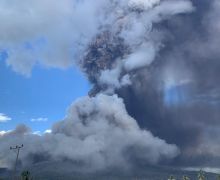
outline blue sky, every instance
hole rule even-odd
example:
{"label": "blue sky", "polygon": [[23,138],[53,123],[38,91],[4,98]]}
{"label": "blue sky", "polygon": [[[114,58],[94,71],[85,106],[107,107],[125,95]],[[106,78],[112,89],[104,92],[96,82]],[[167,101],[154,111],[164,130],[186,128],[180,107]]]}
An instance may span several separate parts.
{"label": "blue sky", "polygon": [[[70,68],[66,70],[54,69],[48,69],[43,67],[37,66],[33,69],[31,77],[26,77],[16,73],[13,71],[5,63],[6,56],[1,53],[0,62],[0,113],[1,113],[11,118],[11,120],[4,122],[0,122],[0,131],[14,129],[18,124],[23,123],[31,127],[33,131],[43,131],[50,128],[52,124],[56,121],[61,120],[65,115],[67,109],[70,104],[77,98],[86,95],[90,87],[88,82],[84,76],[75,68]],[[36,120],[42,120],[39,122]]]}

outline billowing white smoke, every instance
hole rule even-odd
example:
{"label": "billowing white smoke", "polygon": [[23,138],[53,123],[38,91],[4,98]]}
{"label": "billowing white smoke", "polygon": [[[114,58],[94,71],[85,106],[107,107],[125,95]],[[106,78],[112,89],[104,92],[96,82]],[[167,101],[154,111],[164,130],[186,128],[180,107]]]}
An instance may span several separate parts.
{"label": "billowing white smoke", "polygon": [[29,132],[27,128],[23,126],[19,127],[14,131],[6,133],[0,136],[0,152],[4,152],[0,155],[1,163],[7,163],[11,158],[11,154],[8,154],[8,148],[9,144],[24,143],[25,147],[21,155],[24,163],[33,163],[30,154],[39,154],[46,155],[55,161],[66,159],[71,160],[74,162],[80,162],[89,170],[98,170],[117,166],[127,168],[132,164],[132,158],[139,158],[149,163],[154,164],[163,159],[175,157],[179,152],[178,148],[174,145],[169,145],[164,141],[152,135],[149,131],[140,129],[136,121],[127,114],[123,101],[115,95],[111,96],[103,95],[101,94],[94,98],[86,97],[80,99],[74,103],[70,108],[65,119],[55,124],[52,130],[52,133],[41,136],[34,135]]}
{"label": "billowing white smoke", "polygon": [[[12,0],[2,0],[0,3],[0,21],[2,22],[0,32],[0,49],[7,51],[8,55],[7,64],[11,66],[14,70],[25,75],[30,75],[32,68],[37,64],[45,65],[51,67],[66,68],[71,66],[76,63],[76,60],[82,52],[97,34],[102,30],[106,28],[111,31],[120,33],[120,36],[125,39],[126,43],[131,46],[133,53],[141,53],[140,50],[149,54],[146,59],[147,62],[142,62],[145,60],[131,62],[135,68],[145,66],[154,59],[154,55],[158,50],[160,43],[152,41],[155,37],[150,33],[152,30],[152,23],[156,23],[168,18],[173,15],[181,13],[189,12],[193,10],[192,4],[186,0],[181,0],[177,1],[173,0],[164,1],[154,0],[130,0],[129,2],[124,0],[117,1],[113,0],[104,1],[98,0],[94,2],[88,1],[65,0],[61,1],[47,0],[32,0],[31,2],[27,0],[22,1]],[[130,9],[134,8],[138,10],[141,9],[144,13],[138,14]],[[139,48],[145,46],[145,43],[152,44],[148,50],[149,45],[145,48]],[[129,65],[129,70],[133,68]]]}
{"label": "billowing white smoke", "polygon": [[[107,85],[110,89],[114,89],[130,83],[129,74],[130,71],[150,65],[153,61],[160,47],[161,34],[153,31],[153,24],[160,22],[176,14],[190,12],[193,10],[192,4],[186,0],[169,0],[165,1],[153,0],[130,0],[129,3],[125,0],[109,0],[105,1],[101,0],[92,1],[86,0],[82,1],[72,0],[54,1],[56,0],[25,0],[21,1],[15,0],[2,0],[0,3],[0,19],[1,23],[0,36],[0,48],[8,52],[7,64],[11,66],[14,70],[25,75],[30,75],[31,71],[35,64],[40,64],[46,66],[64,68],[71,66],[77,62],[74,58],[80,58],[79,54],[85,49],[95,36],[103,30],[108,30],[124,39],[126,44],[131,48],[131,54],[123,59],[117,59],[115,68],[102,71],[100,78],[100,83]],[[109,96],[101,94],[93,98],[87,97],[80,99],[71,106],[65,119],[53,126],[52,133],[41,136],[33,135],[26,127],[22,126],[18,127],[15,131],[0,134],[0,157],[0,165],[9,165],[13,158],[8,153],[8,146],[22,142],[26,147],[22,154],[23,163],[33,163],[31,156],[35,154],[43,156],[48,156],[48,159],[57,160],[67,159],[76,162],[80,162],[89,169],[102,169],[107,167],[116,166],[126,167],[132,164],[132,157],[144,160],[149,163],[156,163],[164,158],[174,158],[179,152],[178,148],[174,145],[169,145],[164,141],[152,135],[149,131],[140,129],[135,120],[127,114],[123,101],[115,95]],[[122,78],[120,77],[123,70],[127,72]]]}
{"label": "billowing white smoke", "polygon": [[[113,25],[110,30],[114,34],[115,30],[119,37],[125,40],[126,45],[128,45],[131,50],[131,53],[121,59],[120,58],[116,60],[116,64],[114,69],[108,70],[103,70],[100,77],[99,82],[102,85],[106,85],[110,88],[106,92],[110,92],[120,87],[131,84],[130,79],[130,72],[150,65],[155,59],[161,47],[163,46],[161,42],[163,38],[160,31],[158,30],[155,31],[153,27],[154,23],[159,23],[164,20],[168,19],[174,15],[185,13],[193,11],[193,7],[190,1],[176,1],[170,0],[161,2],[157,0],[130,0],[127,6],[126,2],[122,7],[117,7],[117,11],[119,11],[119,18],[116,17]],[[136,13],[139,11],[143,11],[144,12]],[[128,10],[130,7],[132,10]],[[123,77],[120,75],[123,74]],[[108,78],[111,77],[111,80]]]}

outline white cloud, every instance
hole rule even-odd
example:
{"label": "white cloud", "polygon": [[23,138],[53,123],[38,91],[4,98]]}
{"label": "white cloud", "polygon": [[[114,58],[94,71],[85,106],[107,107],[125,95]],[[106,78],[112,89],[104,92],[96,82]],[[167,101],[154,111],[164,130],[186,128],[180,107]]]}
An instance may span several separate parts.
{"label": "white cloud", "polygon": [[34,135],[38,135],[41,136],[42,135],[41,131],[37,131],[33,132]]}
{"label": "white cloud", "polygon": [[31,122],[47,122],[48,120],[48,118],[45,118],[42,117],[38,118],[33,118],[32,117]]}
{"label": "white cloud", "polygon": [[0,136],[4,135],[6,132],[7,131],[0,131]]}
{"label": "white cloud", "polygon": [[[34,135],[43,136],[44,134],[48,134],[52,133],[52,130],[50,129],[45,130],[44,132],[40,131],[35,131],[31,133]],[[3,135],[4,135],[4,134],[3,133]]]}
{"label": "white cloud", "polygon": [[51,129],[48,129],[44,131],[45,134],[49,134],[53,132],[52,131]]}
{"label": "white cloud", "polygon": [[7,131],[0,131],[0,136],[2,136],[6,134],[7,133],[11,132],[11,130]]}
{"label": "white cloud", "polygon": [[[97,16],[97,9],[103,9],[98,7],[105,3],[98,0],[95,3],[91,1],[84,1],[80,3],[76,1],[70,0],[55,1],[53,0],[25,0],[21,1],[13,0],[8,1],[6,0],[2,0],[0,3],[0,20],[2,23],[0,31],[0,49],[6,49],[9,56],[7,60],[7,64],[12,67],[13,70],[22,74],[29,76],[33,67],[37,64],[59,68],[66,68],[72,66],[74,63],[74,57],[86,43],[91,36],[97,31],[99,16]],[[28,43],[29,48],[27,48],[26,43]]]}
{"label": "white cloud", "polygon": [[45,130],[44,132],[40,131],[35,131],[34,130],[33,135],[43,136],[44,134],[48,134],[52,133],[52,130],[50,129]]}
{"label": "white cloud", "polygon": [[11,117],[9,117],[6,115],[2,113],[0,113],[0,124],[2,122],[6,122],[11,120]]}

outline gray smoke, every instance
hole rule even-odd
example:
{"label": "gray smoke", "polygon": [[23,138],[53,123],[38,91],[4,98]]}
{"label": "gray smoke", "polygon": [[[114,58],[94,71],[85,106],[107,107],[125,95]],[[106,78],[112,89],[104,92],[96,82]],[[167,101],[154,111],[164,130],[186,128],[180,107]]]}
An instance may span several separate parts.
{"label": "gray smoke", "polygon": [[[141,31],[133,36],[127,35],[122,38],[121,44],[126,50],[122,58],[118,57],[110,61],[114,64],[112,65],[105,64],[104,69],[97,67],[96,64],[86,64],[85,68],[96,68],[102,71],[101,73],[89,71],[89,77],[94,77],[95,86],[91,93],[93,95],[101,91],[112,93],[115,89],[117,94],[124,99],[127,110],[130,115],[136,119],[140,127],[148,129],[155,135],[165,140],[170,143],[174,143],[180,147],[182,154],[174,161],[181,166],[218,166],[219,155],[216,153],[219,149],[218,143],[219,139],[219,125],[218,121],[219,115],[219,89],[218,84],[219,54],[218,50],[219,44],[219,39],[218,35],[219,29],[218,17],[219,9],[219,3],[216,1],[192,1],[196,10],[187,15],[176,16],[167,20],[168,15],[162,18],[163,21],[155,19],[145,27],[144,36],[139,36]],[[140,9],[137,7],[132,10],[138,14],[138,20],[134,21],[138,23],[142,16],[148,20],[144,15],[144,8]],[[122,83],[120,87],[120,82],[125,76],[128,84]],[[101,60],[105,60],[105,56],[99,56],[94,60]],[[96,56],[96,53],[89,53],[90,57]],[[135,37],[131,41],[130,37]],[[113,43],[111,47],[116,47]],[[170,10],[173,7],[169,5]]]}
{"label": "gray smoke", "polygon": [[0,166],[10,166],[13,159],[6,153],[10,144],[24,143],[27,147],[22,156],[22,164],[27,165],[47,161],[72,161],[76,169],[92,171],[106,169],[110,167],[121,167],[128,169],[137,166],[143,162],[147,164],[162,164],[169,163],[182,166],[217,166],[219,157],[218,153],[219,121],[219,89],[218,70],[220,66],[218,59],[219,33],[218,15],[220,6],[217,0],[206,1],[186,0],[128,0],[88,1],[66,0],[59,3],[52,0],[32,0],[32,4],[28,1],[6,0],[0,2],[0,18],[3,23],[0,32],[0,49],[7,51],[8,57],[6,63],[15,71],[25,75],[30,76],[32,68],[37,64],[48,67],[67,68],[76,65],[80,67],[94,87],[89,93],[90,97],[84,97],[71,105],[65,118],[53,126],[52,133],[47,133],[41,136],[35,135],[25,126],[19,126],[13,131],[0,134]]}
{"label": "gray smoke", "polygon": [[88,171],[103,170],[108,168],[117,167],[125,169],[132,168],[133,164],[131,159],[139,159],[148,163],[153,164],[163,160],[175,157],[179,152],[178,148],[174,145],[168,145],[165,141],[153,136],[149,131],[140,129],[136,121],[127,114],[123,101],[115,95],[113,96],[107,96],[101,94],[93,98],[85,97],[78,100],[69,108],[66,118],[54,125],[51,133],[47,133],[41,136],[32,134],[27,127],[23,125],[17,127],[14,131],[5,133],[0,139],[1,144],[0,148],[1,156],[0,155],[1,165],[9,165],[15,159],[8,152],[8,148],[9,144],[21,143],[25,144],[25,149],[21,155],[23,165],[25,166],[36,163],[36,161],[65,161],[65,159],[79,165],[78,169],[81,170]]}
{"label": "gray smoke", "polygon": [[168,38],[164,41],[166,46],[159,52],[160,56],[156,58],[154,62],[149,69],[143,69],[135,73],[132,86],[118,90],[119,95],[124,98],[128,113],[137,120],[140,126],[148,129],[155,135],[166,140],[167,142],[176,144],[180,147],[182,154],[174,161],[181,166],[210,166],[219,167],[219,156],[217,152],[219,148],[218,142],[219,140],[219,100],[219,88],[218,71],[219,67],[218,40],[218,18],[219,6],[217,1],[204,1],[196,2],[195,0],[194,4],[196,11],[189,15],[176,17],[158,26],[166,31]]}

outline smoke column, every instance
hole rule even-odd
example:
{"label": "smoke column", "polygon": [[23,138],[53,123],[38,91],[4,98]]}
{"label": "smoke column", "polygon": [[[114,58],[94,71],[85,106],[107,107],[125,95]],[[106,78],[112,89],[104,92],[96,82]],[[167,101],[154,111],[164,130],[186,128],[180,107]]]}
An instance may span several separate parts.
{"label": "smoke column", "polygon": [[[4,7],[5,11],[0,11],[0,20],[4,23],[0,32],[0,49],[7,49],[8,56],[7,63],[13,70],[29,77],[32,69],[37,63],[47,67],[66,68],[75,65],[79,66],[93,86],[87,97],[80,98],[70,106],[66,117],[61,121],[53,125],[51,133],[47,133],[41,136],[33,134],[29,128],[24,125],[20,125],[13,131],[0,134],[0,152],[6,152],[0,154],[0,166],[10,166],[13,161],[12,157],[8,155],[7,149],[11,144],[22,143],[26,145],[27,149],[22,155],[23,165],[27,165],[42,162],[57,162],[68,161],[72,162],[76,170],[93,172],[97,170],[119,167],[126,170],[146,164],[151,165],[161,164],[187,166],[197,166],[201,165],[216,166],[219,157],[217,153],[220,147],[216,143],[218,139],[218,130],[219,104],[215,102],[220,97],[217,76],[219,64],[217,60],[220,54],[216,49],[220,42],[216,35],[219,31],[218,18],[219,3],[215,0],[198,2],[186,0],[112,0],[91,2],[87,0],[81,1],[65,0],[61,2],[55,2],[51,0],[32,0],[32,4],[26,0],[14,7],[6,1],[0,1],[0,7]],[[25,41],[30,41],[31,48],[27,49],[23,46]],[[201,37],[206,34],[208,42]],[[8,16],[9,11],[13,14]],[[16,4],[16,0],[11,1]],[[208,48],[208,52],[203,51]]]}

